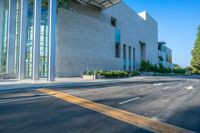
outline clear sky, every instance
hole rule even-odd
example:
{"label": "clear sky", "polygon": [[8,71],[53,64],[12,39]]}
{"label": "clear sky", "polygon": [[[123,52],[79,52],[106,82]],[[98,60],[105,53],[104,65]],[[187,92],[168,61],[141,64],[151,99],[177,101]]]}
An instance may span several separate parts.
{"label": "clear sky", "polygon": [[139,12],[145,10],[154,18],[155,18],[158,23],[158,28],[159,41],[165,41],[169,44],[166,45],[171,48],[173,51],[173,63],[179,64],[183,67],[190,65],[191,57],[191,51],[193,47],[196,38],[197,30],[198,25],[200,25],[200,0],[122,0],[131,7],[134,11]]}

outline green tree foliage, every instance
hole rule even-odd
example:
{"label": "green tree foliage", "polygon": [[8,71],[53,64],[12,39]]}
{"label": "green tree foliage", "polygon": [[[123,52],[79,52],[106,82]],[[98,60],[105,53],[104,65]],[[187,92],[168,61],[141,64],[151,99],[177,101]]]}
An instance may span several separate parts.
{"label": "green tree foliage", "polygon": [[181,68],[178,64],[174,64],[174,67],[177,68]]}
{"label": "green tree foliage", "polygon": [[198,28],[197,39],[196,39],[194,47],[192,51],[192,58],[191,65],[198,70],[200,70],[200,25]]}
{"label": "green tree foliage", "polygon": [[58,8],[60,8],[69,9],[70,7],[70,0],[58,0],[57,3]]}

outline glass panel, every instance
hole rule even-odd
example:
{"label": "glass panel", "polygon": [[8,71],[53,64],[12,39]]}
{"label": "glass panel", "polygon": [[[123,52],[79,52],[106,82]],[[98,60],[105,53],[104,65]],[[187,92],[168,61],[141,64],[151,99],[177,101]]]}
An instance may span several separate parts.
{"label": "glass panel", "polygon": [[116,43],[120,43],[121,41],[121,34],[120,29],[116,28],[115,33],[116,39]]}
{"label": "glass panel", "polygon": [[40,58],[39,71],[39,75],[41,78],[45,78],[49,75],[47,75],[48,69],[48,3],[47,3],[43,0],[43,4],[44,2],[46,3],[42,5],[42,10],[41,25],[40,40]]}
{"label": "glass panel", "polygon": [[27,30],[27,36],[26,51],[26,62],[25,60],[26,64],[26,77],[30,78],[32,75],[32,50],[33,46],[32,48],[33,42],[33,3],[31,1],[33,0],[29,0],[28,9],[28,15]]}
{"label": "glass panel", "polygon": [[20,26],[20,0],[17,0],[17,4],[16,7],[17,5],[16,10],[16,30],[15,45],[15,53],[14,68],[14,73],[18,73],[18,69],[19,55],[19,40]]}
{"label": "glass panel", "polygon": [[[39,77],[41,78],[45,78],[47,77],[48,67],[48,2],[45,0],[43,0],[42,3],[42,9],[41,20],[40,37],[40,48],[39,73]],[[33,3],[29,1],[28,21],[28,38],[26,46],[26,77],[32,77],[32,61],[33,37]]]}
{"label": "glass panel", "polygon": [[2,53],[0,54],[2,54],[1,58],[2,56],[1,60],[2,64],[1,63],[2,67],[1,72],[6,72],[6,64],[7,52],[6,48],[7,50],[7,44],[6,46],[7,38],[7,23],[8,9],[8,2],[9,1],[5,0],[5,6],[4,4],[5,8],[5,9],[3,13],[3,19],[2,17],[3,21],[3,30],[2,28],[3,32],[2,37],[3,35],[2,40],[3,44],[2,42],[3,46],[2,44]]}

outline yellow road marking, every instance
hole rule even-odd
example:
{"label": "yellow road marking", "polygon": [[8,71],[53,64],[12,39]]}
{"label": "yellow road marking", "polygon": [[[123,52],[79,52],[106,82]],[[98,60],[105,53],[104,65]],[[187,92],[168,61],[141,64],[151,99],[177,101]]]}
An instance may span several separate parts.
{"label": "yellow road marking", "polygon": [[42,92],[46,94],[51,95],[58,98],[71,103],[74,104],[81,106],[88,109],[93,110],[100,113],[105,115],[130,124],[138,127],[146,129],[152,131],[160,133],[191,133],[193,132],[182,128],[167,124],[141,116],[119,109],[108,106],[90,101],[85,99],[81,98],[65,93],[64,93],[49,89],[39,89],[38,91]]}

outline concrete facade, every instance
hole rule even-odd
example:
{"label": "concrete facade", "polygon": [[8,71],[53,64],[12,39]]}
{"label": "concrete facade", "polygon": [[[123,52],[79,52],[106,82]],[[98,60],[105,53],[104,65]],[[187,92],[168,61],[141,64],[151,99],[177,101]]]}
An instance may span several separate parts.
{"label": "concrete facade", "polygon": [[[128,7],[125,3],[121,2],[103,11],[89,5],[85,6],[80,4],[76,2],[71,2],[71,10],[61,9],[58,10],[57,19],[57,36],[56,59],[56,77],[80,76],[84,71],[103,70],[123,70],[124,61],[126,65],[124,70],[131,70],[140,68],[140,63],[142,60],[142,55],[145,60],[149,60],[152,64],[158,64],[158,32],[157,23],[147,12],[143,12],[138,14]],[[121,38],[120,45],[120,58],[116,58],[115,54],[116,36],[116,29],[119,29]],[[126,62],[123,58],[123,45],[126,45]],[[111,25],[111,17],[116,19],[117,26],[115,27]],[[143,56],[141,51],[142,44],[144,45]],[[133,49],[135,49],[135,55],[133,55]],[[130,59],[129,56],[129,48],[130,50]],[[133,56],[136,56],[134,61]]]}

